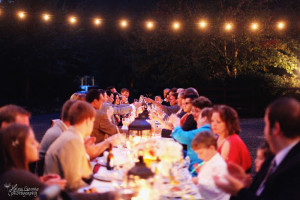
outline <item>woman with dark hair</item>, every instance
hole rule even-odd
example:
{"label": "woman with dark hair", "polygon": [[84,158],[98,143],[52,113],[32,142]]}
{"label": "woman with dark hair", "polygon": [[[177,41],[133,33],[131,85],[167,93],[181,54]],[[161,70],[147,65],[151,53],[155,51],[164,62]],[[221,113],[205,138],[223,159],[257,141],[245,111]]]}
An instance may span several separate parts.
{"label": "woman with dark hair", "polygon": [[[65,180],[60,179],[58,175],[45,176],[40,178],[40,179],[29,171],[29,163],[34,162],[38,160],[38,152],[39,144],[36,140],[33,132],[31,128],[27,126],[19,124],[12,124],[0,130],[0,193],[1,199],[36,199],[36,196],[40,194],[47,186],[54,184],[59,184],[63,188],[65,184]],[[87,194],[73,193],[68,195],[75,197],[77,199],[112,199],[113,193],[93,194]],[[18,189],[27,189],[26,193],[18,191]]]}
{"label": "woman with dark hair", "polygon": [[[113,93],[113,95],[114,95],[112,104],[115,105],[120,105],[120,94],[118,93]],[[114,114],[113,117],[112,122],[116,125],[120,125],[121,119],[120,115]]]}
{"label": "woman with dark hair", "polygon": [[242,166],[245,171],[247,171],[251,169],[252,162],[250,154],[245,144],[239,136],[240,130],[239,120],[237,112],[231,107],[226,105],[218,105],[213,107],[212,113],[210,118],[211,128],[214,133],[218,135],[217,145],[218,147],[218,151],[224,159],[228,162],[228,161],[233,162]]}
{"label": "woman with dark hair", "polygon": [[113,93],[114,97],[114,99],[112,103],[112,104],[117,105],[121,104],[120,103],[120,94],[118,93]]}

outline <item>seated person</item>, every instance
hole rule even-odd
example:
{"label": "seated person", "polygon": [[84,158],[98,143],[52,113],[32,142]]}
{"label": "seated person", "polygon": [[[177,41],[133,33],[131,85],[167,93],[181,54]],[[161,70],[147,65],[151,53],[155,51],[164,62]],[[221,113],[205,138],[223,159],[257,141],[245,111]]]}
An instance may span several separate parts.
{"label": "seated person", "polygon": [[2,128],[11,123],[17,123],[27,125],[31,124],[30,123],[30,116],[31,116],[30,112],[19,106],[10,104],[11,105],[7,105],[0,107],[0,128]]}
{"label": "seated person", "polygon": [[259,146],[256,152],[255,165],[255,171],[256,173],[259,172],[260,169],[262,165],[268,157],[272,156],[273,155],[267,142],[266,141],[260,146]]}
{"label": "seated person", "polygon": [[[95,109],[91,105],[86,102],[82,101],[76,101],[70,108],[69,113],[69,117],[71,126],[59,137],[54,141],[48,150],[46,154],[45,161],[45,174],[53,173],[58,174],[63,178],[67,180],[66,188],[69,190],[76,190],[81,187],[87,186],[92,177],[92,171],[90,163],[88,154],[85,148],[84,139],[92,133],[95,116]],[[105,141],[101,144],[103,148],[97,149],[99,150],[99,154],[109,147],[109,141]],[[83,182],[83,179],[88,180]]]}
{"label": "seated person", "polygon": [[225,200],[229,199],[231,196],[224,192],[215,185],[213,177],[216,174],[221,177],[228,174],[227,169],[227,164],[221,156],[217,151],[217,138],[214,134],[209,131],[205,131],[196,135],[192,142],[192,146],[193,150],[197,153],[198,157],[203,160],[203,163],[197,177],[193,179],[195,183],[197,183],[198,188],[201,195],[204,199]]}
{"label": "seated person", "polygon": [[251,168],[252,160],[248,148],[238,134],[241,132],[240,127],[238,115],[235,109],[229,106],[225,105],[217,105],[213,107],[213,108],[210,120],[211,128],[212,132],[218,135],[217,146],[218,144],[218,151],[226,162],[233,162],[243,167],[245,171],[249,172]]}
{"label": "seated person", "polygon": [[204,108],[200,114],[197,122],[199,127],[200,128],[189,131],[183,131],[181,127],[179,126],[175,127],[175,128],[172,133],[172,137],[180,143],[186,145],[187,145],[187,154],[190,158],[190,163],[189,170],[192,174],[192,176],[197,176],[197,172],[194,169],[194,164],[198,164],[202,162],[198,157],[196,153],[192,150],[192,146],[191,145],[194,138],[198,133],[205,131],[211,131],[210,126],[208,122],[209,115],[211,110],[210,108]]}
{"label": "seated person", "polygon": [[[35,175],[29,172],[29,163],[37,161],[38,157],[38,149],[39,145],[35,138],[33,131],[29,126],[13,123],[0,130],[0,186],[0,193],[1,199],[17,199],[32,200],[37,199],[37,197],[48,185],[58,184],[63,189],[66,183],[66,181],[62,179],[57,175],[53,174],[39,178]],[[72,199],[82,200],[103,199],[113,199],[114,194],[112,193],[93,194],[75,193],[69,193],[68,196]],[[10,192],[16,184],[18,188],[37,188],[36,194],[28,195],[23,196],[23,193],[14,192],[12,196],[9,196]]]}
{"label": "seated person", "polygon": [[53,123],[55,124],[47,130],[42,139],[41,142],[39,150],[39,160],[38,165],[39,171],[38,169],[38,174],[41,175],[40,171],[44,172],[43,171],[44,165],[44,159],[47,151],[51,144],[70,126],[70,122],[68,113],[71,106],[77,100],[67,100],[64,104],[62,108],[61,117],[62,118],[57,120]]}

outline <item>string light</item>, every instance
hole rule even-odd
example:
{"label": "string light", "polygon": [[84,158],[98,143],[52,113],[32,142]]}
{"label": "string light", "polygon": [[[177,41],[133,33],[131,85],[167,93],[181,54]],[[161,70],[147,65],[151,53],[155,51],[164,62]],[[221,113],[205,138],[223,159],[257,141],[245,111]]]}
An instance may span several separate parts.
{"label": "string light", "polygon": [[120,24],[122,28],[126,28],[128,25],[128,24],[127,20],[121,20]]}
{"label": "string light", "polygon": [[256,31],[259,27],[258,23],[252,23],[251,25],[251,29],[254,31]]}
{"label": "string light", "polygon": [[69,17],[69,21],[72,25],[73,24],[77,23],[77,18],[73,16]]}
{"label": "string light", "polygon": [[285,28],[285,23],[283,22],[279,22],[277,23],[277,27],[280,31],[281,30]]}
{"label": "string light", "polygon": [[25,12],[21,11],[19,11],[18,14],[17,14],[20,19],[24,19],[26,17]]}
{"label": "string light", "polygon": [[198,23],[198,24],[201,29],[203,29],[207,27],[207,22],[203,20]]}
{"label": "string light", "polygon": [[174,22],[173,25],[173,29],[178,30],[180,27],[180,23],[178,22]]}
{"label": "string light", "polygon": [[97,27],[98,26],[101,24],[101,19],[97,18],[94,19],[94,23]]}
{"label": "string light", "polygon": [[49,21],[50,19],[50,15],[46,13],[47,14],[43,14],[43,17],[42,17],[44,21]]}
{"label": "string light", "polygon": [[[278,30],[282,30],[286,29],[287,25],[284,21],[278,21],[274,27]],[[24,11],[21,10],[16,13],[16,17],[22,20],[26,19],[28,13]],[[205,29],[209,26],[206,20],[201,20],[197,23],[196,23],[199,29]],[[155,28],[156,24],[155,22],[151,21],[147,21],[143,23],[145,23],[145,27],[149,30],[153,30]],[[260,28],[260,24],[256,22],[254,22],[249,25],[249,29],[252,31],[258,31]],[[224,24],[224,30],[228,32],[233,31],[234,27],[234,24],[228,22]],[[42,13],[41,19],[46,22],[50,21],[52,19],[52,15],[48,13],[44,13],[43,15]],[[174,22],[171,24],[172,28],[172,29],[177,30],[181,29],[182,24],[179,22]],[[126,28],[130,25],[129,24],[127,20],[120,20],[119,24],[121,28]],[[71,24],[75,24],[78,22],[78,18],[74,16],[72,16],[68,18],[68,22]],[[94,18],[93,20],[94,26],[98,26],[102,24],[102,20],[99,18]],[[0,16],[3,15],[3,10],[4,9],[0,8]]]}
{"label": "string light", "polygon": [[150,30],[154,28],[154,23],[152,21],[149,21],[146,23],[146,27]]}
{"label": "string light", "polygon": [[230,31],[234,28],[233,27],[232,23],[226,23],[225,25],[225,29],[226,31]]}

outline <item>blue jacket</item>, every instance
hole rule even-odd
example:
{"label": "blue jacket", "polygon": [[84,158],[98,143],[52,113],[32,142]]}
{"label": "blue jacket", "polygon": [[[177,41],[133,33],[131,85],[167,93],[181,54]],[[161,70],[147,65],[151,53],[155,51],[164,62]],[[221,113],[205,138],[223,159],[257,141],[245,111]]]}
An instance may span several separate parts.
{"label": "blue jacket", "polygon": [[[180,126],[174,128],[173,132],[172,133],[172,137],[180,143],[183,144],[187,145],[187,156],[189,156],[191,161],[190,163],[189,170],[192,171],[193,169],[193,165],[196,163],[201,163],[202,161],[202,160],[198,158],[197,154],[192,150],[191,145],[192,141],[197,134],[203,131],[211,131],[209,123],[200,127],[200,128],[188,131],[184,131]],[[197,175],[193,173],[192,175],[194,176]]]}

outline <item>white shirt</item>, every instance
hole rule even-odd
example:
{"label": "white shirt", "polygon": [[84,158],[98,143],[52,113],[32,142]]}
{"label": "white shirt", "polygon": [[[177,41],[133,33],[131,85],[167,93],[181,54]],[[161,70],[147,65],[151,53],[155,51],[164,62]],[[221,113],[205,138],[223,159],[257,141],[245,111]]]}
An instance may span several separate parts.
{"label": "white shirt", "polygon": [[274,157],[276,164],[276,169],[278,165],[279,166],[280,164],[289,152],[299,141],[296,141],[294,142],[283,149],[277,153],[275,157]]}
{"label": "white shirt", "polygon": [[230,195],[224,192],[216,186],[214,181],[213,178],[214,175],[218,175],[221,179],[226,174],[228,174],[227,168],[227,164],[226,163],[219,153],[216,153],[211,159],[205,162],[202,166],[200,171],[198,175],[198,188],[201,195],[204,199],[208,199],[208,200],[212,199],[217,200],[228,200],[230,197]]}

